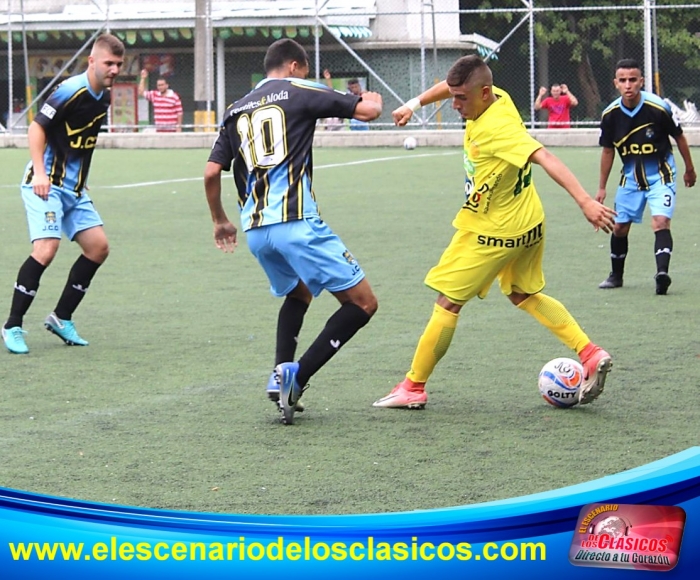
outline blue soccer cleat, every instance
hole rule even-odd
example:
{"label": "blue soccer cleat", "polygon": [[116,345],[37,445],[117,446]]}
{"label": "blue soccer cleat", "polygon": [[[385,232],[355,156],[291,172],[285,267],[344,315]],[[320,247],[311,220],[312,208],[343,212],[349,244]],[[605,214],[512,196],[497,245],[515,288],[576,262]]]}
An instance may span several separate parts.
{"label": "blue soccer cleat", "polygon": [[45,320],[44,325],[46,329],[56,335],[64,341],[66,345],[73,346],[87,346],[89,343],[78,335],[73,322],[69,320],[62,320],[57,317],[55,313],[51,313]]}
{"label": "blue soccer cleat", "polygon": [[272,401],[278,404],[279,400],[280,388],[278,383],[276,379],[276,375],[274,371],[270,375],[267,385],[266,390],[267,397]]}
{"label": "blue soccer cleat", "polygon": [[[280,398],[280,387],[276,378],[276,374],[273,370],[273,373],[271,374],[267,384],[266,391],[267,397],[276,404],[281,411]],[[303,412],[305,408],[303,404],[299,401],[297,401],[296,406],[296,412]]]}
{"label": "blue soccer cleat", "polygon": [[282,422],[287,425],[293,424],[294,418],[294,414],[298,409],[298,401],[303,391],[298,383],[297,378],[299,367],[299,363],[282,363],[276,366],[274,372],[275,379],[279,387],[279,404],[282,415]]}
{"label": "blue soccer cleat", "polygon": [[17,325],[16,327],[8,328],[3,327],[1,332],[5,345],[9,352],[16,354],[27,354],[29,350],[24,339],[24,335],[27,332]]}

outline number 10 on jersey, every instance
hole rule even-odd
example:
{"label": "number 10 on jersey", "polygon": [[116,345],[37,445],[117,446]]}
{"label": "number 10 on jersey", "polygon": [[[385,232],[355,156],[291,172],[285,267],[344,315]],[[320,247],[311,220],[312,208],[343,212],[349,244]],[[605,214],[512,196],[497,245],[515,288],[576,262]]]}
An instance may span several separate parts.
{"label": "number 10 on jersey", "polygon": [[237,130],[241,139],[241,150],[250,173],[256,168],[266,168],[273,167],[281,163],[287,155],[286,130],[284,112],[276,106],[271,106],[258,109],[250,115],[246,114],[240,116],[237,122]]}

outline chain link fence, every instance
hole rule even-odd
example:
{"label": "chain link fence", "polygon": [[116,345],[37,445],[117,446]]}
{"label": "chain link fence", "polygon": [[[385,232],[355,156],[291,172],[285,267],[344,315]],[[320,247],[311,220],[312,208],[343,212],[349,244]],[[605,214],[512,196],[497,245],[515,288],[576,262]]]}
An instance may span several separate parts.
{"label": "chain link fence", "polygon": [[[290,36],[304,45],[310,56],[311,76],[342,91],[356,78],[363,89],[382,93],[386,112],[370,126],[373,131],[392,128],[391,110],[445,77],[453,61],[466,54],[480,53],[492,67],[496,84],[510,93],[529,127],[547,126],[546,113],[533,109],[539,88],[563,82],[580,103],[571,112],[573,127],[596,127],[603,108],[617,95],[612,83],[615,63],[622,58],[637,58],[647,75],[647,88],[674,102],[685,122],[700,121],[692,104],[700,102],[700,2],[680,4],[679,0],[353,0],[298,0],[219,2],[208,0],[170,3],[126,0],[8,0],[6,12],[0,14],[0,124],[12,132],[22,132],[52,87],[62,79],[86,69],[90,40],[101,31],[111,31],[123,40],[127,49],[125,66],[114,89],[109,129],[115,131],[153,131],[153,108],[137,92],[141,69],[149,69],[149,90],[161,76],[182,99],[185,131],[213,130],[227,104],[246,94],[264,75],[262,63],[265,50],[273,40]],[[432,129],[460,128],[463,123],[448,101],[420,110],[414,122],[416,126]],[[203,49],[197,47],[197,22],[204,22],[207,42]],[[347,123],[327,128],[346,131]]]}

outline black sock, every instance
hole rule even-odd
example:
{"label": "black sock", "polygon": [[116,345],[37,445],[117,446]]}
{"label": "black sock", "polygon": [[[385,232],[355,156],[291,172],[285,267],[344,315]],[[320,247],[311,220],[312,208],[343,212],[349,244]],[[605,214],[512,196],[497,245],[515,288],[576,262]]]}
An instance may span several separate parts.
{"label": "black sock", "polygon": [[96,263],[81,254],[72,267],[62,294],[56,306],[54,312],[59,319],[66,320],[71,320],[72,315],[84,297],[89,287],[91,281],[101,264]]}
{"label": "black sock", "polygon": [[20,268],[18,273],[11,304],[10,314],[4,328],[10,328],[18,326],[22,326],[24,316],[31,305],[38,290],[40,279],[46,267],[40,263],[30,255]]}
{"label": "black sock", "polygon": [[628,237],[618,237],[613,234],[610,241],[610,252],[612,267],[612,274],[618,278],[622,279],[624,271],[625,261],[628,249]]}
{"label": "black sock", "polygon": [[275,366],[281,363],[294,361],[300,331],[302,327],[305,314],[308,310],[309,304],[293,297],[287,296],[279,312],[278,317],[276,341]]}
{"label": "black sock", "polygon": [[664,272],[668,273],[669,269],[673,246],[673,241],[671,233],[669,229],[663,229],[655,232],[655,255],[657,270],[657,272]]}
{"label": "black sock", "polygon": [[300,386],[305,386],[309,379],[335,355],[342,346],[346,343],[364,326],[369,322],[371,315],[354,303],[346,302],[329,318],[324,328],[310,347],[299,360],[299,371],[297,379]]}

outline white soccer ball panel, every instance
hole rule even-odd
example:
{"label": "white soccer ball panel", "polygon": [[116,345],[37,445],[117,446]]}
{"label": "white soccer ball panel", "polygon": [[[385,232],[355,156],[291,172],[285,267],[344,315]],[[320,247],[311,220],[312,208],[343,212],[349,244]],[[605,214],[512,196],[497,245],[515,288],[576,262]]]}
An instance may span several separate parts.
{"label": "white soccer ball panel", "polygon": [[570,407],[578,403],[579,390],[583,381],[584,369],[580,363],[570,358],[562,357],[551,360],[545,364],[539,374],[538,381],[539,390],[544,400],[553,406],[563,408]]}
{"label": "white soccer ball panel", "polygon": [[417,146],[417,140],[413,137],[406,137],[403,144],[404,149],[408,150],[412,150],[416,148]]}

